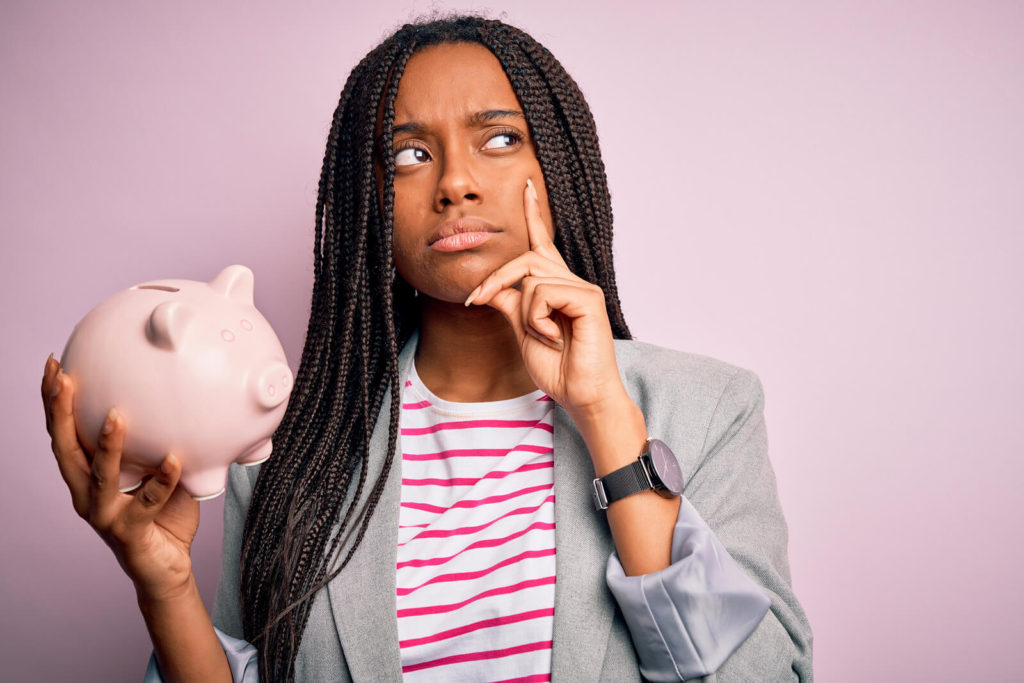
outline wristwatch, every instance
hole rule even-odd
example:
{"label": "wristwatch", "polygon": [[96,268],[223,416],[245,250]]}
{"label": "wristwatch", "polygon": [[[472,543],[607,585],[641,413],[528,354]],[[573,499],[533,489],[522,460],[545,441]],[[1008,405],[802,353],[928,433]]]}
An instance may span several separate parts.
{"label": "wristwatch", "polygon": [[599,510],[604,510],[612,503],[622,498],[651,489],[667,498],[681,496],[683,485],[682,472],[674,455],[665,443],[657,439],[647,439],[637,461],[599,478],[593,479],[595,503]]}

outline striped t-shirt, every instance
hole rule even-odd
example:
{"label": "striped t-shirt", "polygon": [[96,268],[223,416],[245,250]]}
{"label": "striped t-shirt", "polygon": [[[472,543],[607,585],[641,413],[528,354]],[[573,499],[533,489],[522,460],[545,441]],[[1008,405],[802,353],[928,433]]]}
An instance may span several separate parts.
{"label": "striped t-shirt", "polygon": [[403,391],[400,421],[402,481],[396,576],[398,629],[404,680],[550,681],[555,575],[554,492],[552,402],[541,390],[514,399],[479,403],[455,403],[438,398],[423,385],[413,367]]}

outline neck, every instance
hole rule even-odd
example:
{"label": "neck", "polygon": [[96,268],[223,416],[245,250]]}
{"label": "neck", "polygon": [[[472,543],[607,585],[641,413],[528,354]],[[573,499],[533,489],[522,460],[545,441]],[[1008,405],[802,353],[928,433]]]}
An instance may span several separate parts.
{"label": "neck", "polygon": [[489,307],[466,307],[462,304],[442,302],[421,296],[423,303],[419,341],[415,357],[417,373],[427,388],[442,399],[458,402],[477,402],[501,400],[521,396],[537,389],[526,370],[514,332],[501,313]]}

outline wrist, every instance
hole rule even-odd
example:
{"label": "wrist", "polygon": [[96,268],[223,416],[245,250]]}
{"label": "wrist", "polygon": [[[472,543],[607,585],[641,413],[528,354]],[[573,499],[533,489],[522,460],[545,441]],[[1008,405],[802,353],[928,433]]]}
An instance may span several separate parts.
{"label": "wrist", "polygon": [[644,443],[647,438],[646,422],[641,411],[634,401],[623,391],[622,395],[610,399],[572,416],[588,448],[596,476],[601,477],[636,460],[639,456]]}
{"label": "wrist", "polygon": [[167,608],[169,606],[182,603],[200,598],[199,590],[194,575],[190,572],[184,581],[173,585],[163,586],[147,586],[137,583],[135,585],[136,594],[138,605],[144,614]]}
{"label": "wrist", "polygon": [[608,425],[609,421],[628,419],[635,419],[638,415],[642,420],[642,415],[639,408],[621,385],[618,390],[596,402],[583,407],[565,407],[577,426],[586,437],[586,432],[598,432]]}

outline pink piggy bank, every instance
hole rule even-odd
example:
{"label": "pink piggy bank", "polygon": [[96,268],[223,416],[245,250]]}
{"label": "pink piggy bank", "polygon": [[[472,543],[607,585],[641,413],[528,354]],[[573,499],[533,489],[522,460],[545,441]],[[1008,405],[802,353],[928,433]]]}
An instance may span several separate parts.
{"label": "pink piggy bank", "polygon": [[94,452],[105,417],[112,406],[124,415],[126,433],[120,478],[121,491],[130,491],[171,452],[182,461],[181,483],[194,499],[214,498],[224,491],[229,463],[256,464],[268,458],[272,449],[271,436],[283,418],[293,381],[282,346],[267,320],[254,308],[252,271],[236,264],[223,270],[209,283],[185,280],[162,280],[138,285],[116,294],[96,307],[76,326],[63,352],[62,367],[75,383],[74,407],[79,438],[87,449]]}

